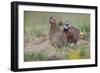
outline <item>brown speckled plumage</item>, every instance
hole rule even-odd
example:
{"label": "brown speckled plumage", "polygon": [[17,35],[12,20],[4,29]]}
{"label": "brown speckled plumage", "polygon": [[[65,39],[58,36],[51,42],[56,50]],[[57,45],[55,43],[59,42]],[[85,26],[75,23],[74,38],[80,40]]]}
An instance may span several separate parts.
{"label": "brown speckled plumage", "polygon": [[58,29],[56,25],[56,21],[54,17],[50,17],[50,21],[49,19],[51,27],[50,28],[50,34],[49,34],[51,45],[55,47],[62,47],[65,41],[64,34],[64,32],[63,31]]}

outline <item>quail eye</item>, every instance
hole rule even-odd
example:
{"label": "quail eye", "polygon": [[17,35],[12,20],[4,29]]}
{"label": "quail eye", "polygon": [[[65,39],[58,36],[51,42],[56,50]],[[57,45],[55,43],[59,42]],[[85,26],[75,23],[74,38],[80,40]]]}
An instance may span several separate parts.
{"label": "quail eye", "polygon": [[68,24],[65,25],[68,26]]}

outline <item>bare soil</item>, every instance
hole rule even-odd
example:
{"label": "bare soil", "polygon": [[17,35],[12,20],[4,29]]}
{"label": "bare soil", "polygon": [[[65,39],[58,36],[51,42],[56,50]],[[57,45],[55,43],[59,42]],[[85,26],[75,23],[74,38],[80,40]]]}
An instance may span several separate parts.
{"label": "bare soil", "polygon": [[[27,43],[25,43],[24,47],[24,51],[25,53],[29,53],[38,52],[45,51],[50,50],[48,51],[55,49],[51,46],[49,38],[47,37],[44,38],[38,38]],[[79,40],[77,44],[78,45],[84,44],[88,44],[88,41],[84,40]],[[72,51],[74,50],[67,49],[67,50]]]}

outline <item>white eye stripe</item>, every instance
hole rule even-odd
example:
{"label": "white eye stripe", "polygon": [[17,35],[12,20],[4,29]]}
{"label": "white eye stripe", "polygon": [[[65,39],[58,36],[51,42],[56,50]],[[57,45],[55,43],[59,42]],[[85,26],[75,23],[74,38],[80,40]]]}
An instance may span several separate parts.
{"label": "white eye stripe", "polygon": [[67,22],[64,22],[64,24],[67,24]]}
{"label": "white eye stripe", "polygon": [[67,21],[65,21],[64,24],[69,24],[69,22]]}
{"label": "white eye stripe", "polygon": [[64,22],[64,24],[68,24],[68,22]]}

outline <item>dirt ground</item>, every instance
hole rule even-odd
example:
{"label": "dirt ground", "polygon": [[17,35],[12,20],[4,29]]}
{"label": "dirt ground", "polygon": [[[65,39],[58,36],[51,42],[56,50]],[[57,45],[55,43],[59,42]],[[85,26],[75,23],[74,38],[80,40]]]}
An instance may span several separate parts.
{"label": "dirt ground", "polygon": [[[38,38],[27,43],[25,43],[24,50],[25,53],[29,53],[38,52],[44,51],[42,52],[48,52],[48,54],[52,52],[49,51],[54,51],[54,48],[51,46],[50,41],[48,37],[44,38]],[[84,40],[80,40],[77,42],[77,46],[80,45],[84,44],[88,44],[88,41]],[[72,49],[68,49],[67,47],[67,51],[74,51]]]}

